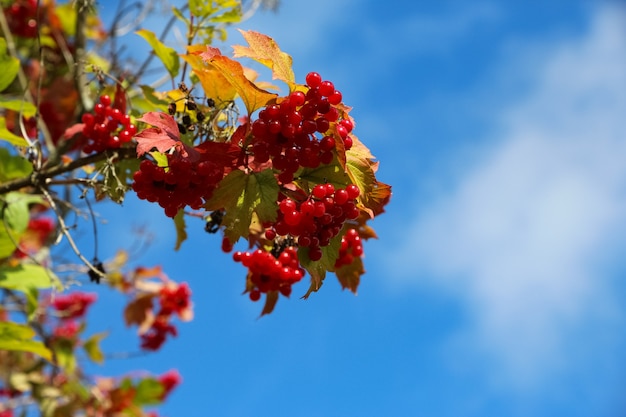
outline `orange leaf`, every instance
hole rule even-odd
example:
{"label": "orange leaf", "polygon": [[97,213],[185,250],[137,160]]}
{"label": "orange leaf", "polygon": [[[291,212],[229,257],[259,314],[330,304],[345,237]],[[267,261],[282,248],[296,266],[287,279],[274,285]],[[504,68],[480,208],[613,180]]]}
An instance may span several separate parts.
{"label": "orange leaf", "polygon": [[256,110],[265,105],[271,100],[275,99],[277,95],[261,89],[248,79],[245,75],[243,66],[238,62],[222,55],[217,48],[207,47],[205,52],[199,53],[203,60],[214,67],[230,84],[236,91],[243,101],[250,115]]}
{"label": "orange leaf", "polygon": [[189,55],[182,55],[183,59],[190,64],[192,71],[198,78],[206,96],[213,99],[218,107],[223,103],[233,101],[237,93],[236,89],[232,86],[228,79],[223,76],[220,71],[205,62],[196,52],[202,53],[207,48],[199,46],[189,46]]}
{"label": "orange leaf", "polygon": [[278,300],[279,296],[279,295],[278,291],[271,291],[266,294],[266,298],[264,307],[261,313],[261,316],[268,314],[270,314],[273,310]]}
{"label": "orange leaf", "polygon": [[357,289],[360,282],[360,278],[365,272],[363,265],[362,258],[356,256],[352,263],[343,266],[337,269],[336,272],[337,277],[343,289],[348,289],[355,294],[357,293]]}
{"label": "orange leaf", "polygon": [[124,317],[127,326],[135,325],[139,326],[140,333],[146,332],[154,320],[154,314],[152,310],[153,306],[153,300],[154,294],[147,294],[139,297],[128,303],[128,304],[124,310]]}
{"label": "orange leaf", "polygon": [[273,79],[278,79],[283,81],[288,84],[291,91],[295,85],[295,78],[292,66],[292,57],[284,52],[282,52],[275,41],[268,36],[257,32],[239,30],[249,45],[248,47],[237,45],[233,46],[235,57],[248,57],[257,61],[271,69],[273,73]]}

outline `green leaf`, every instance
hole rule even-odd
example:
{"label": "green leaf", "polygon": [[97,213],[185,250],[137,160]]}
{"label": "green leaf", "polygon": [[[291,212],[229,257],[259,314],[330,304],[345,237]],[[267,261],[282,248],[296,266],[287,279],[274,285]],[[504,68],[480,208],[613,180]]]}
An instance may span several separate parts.
{"label": "green leaf", "polygon": [[61,24],[64,33],[68,36],[74,36],[76,28],[77,12],[76,7],[86,7],[84,6],[77,6],[72,2],[68,2],[68,3],[57,6],[55,16],[57,16]]}
{"label": "green leaf", "polygon": [[185,23],[185,27],[189,25],[189,19],[186,18],[181,10],[175,7],[172,7],[172,11],[175,16],[180,20]]}
{"label": "green leaf", "polygon": [[240,237],[249,235],[249,230],[252,220],[252,214],[256,213],[261,223],[275,220],[278,206],[277,202],[279,187],[271,168],[260,172],[247,174],[239,170],[232,171],[221,181],[213,196],[206,204],[207,210],[214,210],[225,209],[226,213],[222,222],[225,227],[225,235],[234,244]]}
{"label": "green leaf", "polygon": [[31,103],[22,99],[10,99],[6,97],[0,97],[0,108],[3,108],[19,112],[25,117],[31,117],[35,115],[37,111],[35,106]]}
{"label": "green leaf", "polygon": [[17,192],[10,192],[2,199],[0,199],[0,219],[13,230],[18,233],[24,232],[28,226],[30,215],[28,208],[30,204],[43,202],[43,199],[39,196]]}
{"label": "green leaf", "polygon": [[5,228],[3,224],[0,224],[0,259],[8,257],[14,252],[17,247],[15,242],[19,241],[21,235],[15,232],[10,229]]}
{"label": "green leaf", "polygon": [[295,174],[295,182],[302,189],[310,191],[317,184],[331,183],[336,188],[344,188],[351,183],[350,178],[341,167],[336,160],[332,164],[322,165],[316,168],[305,168]]}
{"label": "green leaf", "polygon": [[341,247],[341,240],[344,233],[340,233],[331,240],[329,245],[321,248],[322,252],[322,258],[318,261],[311,261],[308,254],[309,247],[300,247],[298,250],[298,257],[302,266],[311,275],[311,285],[307,292],[302,298],[306,299],[313,292],[318,291],[321,287],[327,271],[334,271],[334,265],[339,255],[339,251]]}
{"label": "green leaf", "polygon": [[52,361],[52,352],[39,341],[31,340],[35,336],[35,332],[31,327],[11,322],[0,322],[0,350],[22,351],[34,353],[49,361]]}
{"label": "green leaf", "polygon": [[12,155],[8,148],[0,147],[0,182],[4,182],[12,179],[21,178],[28,176],[32,173],[32,164],[25,158],[19,155]]}
{"label": "green leaf", "polygon": [[107,336],[107,332],[101,332],[93,335],[86,340],[83,345],[83,348],[89,358],[95,363],[102,364],[104,360],[104,356],[100,347],[100,342]]}
{"label": "green leaf", "polygon": [[184,216],[184,210],[179,210],[173,220],[175,225],[177,238],[175,247],[175,251],[179,250],[182,244],[187,238],[188,236],[186,232],[186,226]]}
{"label": "green leaf", "polygon": [[59,280],[53,272],[41,266],[32,264],[21,264],[17,266],[4,266],[0,267],[0,287],[27,293],[32,288],[45,289],[55,287],[60,290],[62,287]]}
{"label": "green leaf", "polygon": [[135,395],[133,399],[133,403],[140,406],[151,405],[156,405],[161,403],[164,392],[163,384],[154,378],[148,378],[140,380],[136,387]]}
{"label": "green leaf", "polygon": [[62,338],[61,338],[54,341],[54,345],[53,347],[57,364],[59,366],[65,369],[65,371],[69,373],[73,373],[76,368],[77,362],[76,357],[74,353],[74,341]]}
{"label": "green leaf", "polygon": [[17,75],[19,69],[20,63],[18,59],[10,56],[7,52],[7,44],[5,38],[0,38],[0,68],[3,68],[0,72],[0,92],[5,90],[13,81]]}
{"label": "green leaf", "polygon": [[156,36],[153,32],[146,29],[139,29],[136,33],[145,39],[153,49],[154,52],[163,63],[172,78],[176,77],[178,75],[180,64],[178,55],[174,49],[163,44]]}
{"label": "green leaf", "polygon": [[39,295],[39,291],[34,287],[30,287],[25,292],[27,304],[26,302],[26,308],[27,318],[29,322],[33,320],[37,311]]}
{"label": "green leaf", "polygon": [[[28,142],[21,136],[16,135],[10,131],[6,127],[6,121],[4,117],[0,117],[0,139],[8,142],[14,145],[24,147],[28,146]],[[0,74],[3,72],[0,70]],[[0,67],[2,65],[0,62]],[[0,75],[1,79],[2,75]]]}

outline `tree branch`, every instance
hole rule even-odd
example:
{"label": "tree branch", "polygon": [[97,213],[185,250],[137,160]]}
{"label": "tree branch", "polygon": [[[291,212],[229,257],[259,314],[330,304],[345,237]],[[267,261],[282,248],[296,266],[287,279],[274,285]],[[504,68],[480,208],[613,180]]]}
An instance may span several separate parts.
{"label": "tree branch", "polygon": [[110,158],[123,160],[137,158],[135,148],[121,148],[113,151],[107,151],[87,156],[74,160],[67,164],[57,165],[34,173],[28,177],[20,178],[2,183],[0,183],[0,195],[26,187],[31,187],[39,185],[45,182],[49,179],[55,177],[82,167],[91,164]]}

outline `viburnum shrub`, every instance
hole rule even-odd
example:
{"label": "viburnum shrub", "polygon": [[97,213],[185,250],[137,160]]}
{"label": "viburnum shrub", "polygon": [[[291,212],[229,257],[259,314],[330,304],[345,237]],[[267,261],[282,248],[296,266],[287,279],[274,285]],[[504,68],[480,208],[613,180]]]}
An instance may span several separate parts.
{"label": "viburnum shrub", "polygon": [[[392,188],[376,179],[378,161],[354,133],[359,130],[341,86],[315,70],[297,77],[292,70],[292,60],[268,35],[242,30],[247,46],[235,45],[232,56],[212,46],[213,37],[227,38],[226,26],[237,23],[250,5],[236,1],[191,2],[172,13],[172,24],[178,20],[188,36],[186,50],[176,50],[167,44],[167,32],[158,35],[145,28],[133,27],[137,42],[147,46],[144,63],[134,50],[131,62],[119,46],[121,8],[109,30],[99,21],[93,1],[81,0],[58,4],[51,0],[0,1],[0,63],[0,368],[0,417],[26,414],[35,406],[46,416],[84,415],[89,416],[157,416],[150,407],[160,404],[183,379],[175,369],[159,376],[133,373],[128,376],[91,378],[85,373],[81,357],[100,364],[110,357],[99,348],[107,333],[91,332],[88,312],[97,301],[96,284],[103,283],[122,294],[127,301],[119,316],[127,326],[137,327],[137,339],[130,348],[143,352],[154,352],[179,335],[178,323],[193,319],[192,283],[172,281],[159,267],[136,266],[124,248],[109,258],[99,258],[95,204],[108,199],[121,204],[127,192],[162,208],[164,219],[171,218],[177,231],[176,250],[180,249],[193,225],[220,239],[223,252],[242,268],[242,288],[251,301],[263,300],[262,316],[271,313],[280,297],[290,297],[300,282],[309,280],[303,299],[319,289],[328,273],[334,273],[342,286],[356,293],[364,268],[364,240],[377,237],[369,222],[384,211]],[[95,244],[88,255],[74,237],[80,222],[89,221]],[[268,67],[278,85],[273,85],[240,63],[252,60]],[[160,62],[165,85],[146,76],[155,58]],[[67,260],[72,251],[78,261]]]}

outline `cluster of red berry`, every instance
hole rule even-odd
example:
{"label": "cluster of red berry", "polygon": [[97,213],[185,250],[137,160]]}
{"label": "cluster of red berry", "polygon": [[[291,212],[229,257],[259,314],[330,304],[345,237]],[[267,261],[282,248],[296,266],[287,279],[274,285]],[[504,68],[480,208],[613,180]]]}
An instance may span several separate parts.
{"label": "cluster of red berry", "polygon": [[4,9],[4,11],[10,32],[15,35],[27,38],[36,38],[38,29],[37,26],[37,0],[18,0],[13,2],[10,7]]}
{"label": "cluster of red berry", "polygon": [[143,160],[138,171],[134,175],[133,189],[137,194],[138,198],[157,203],[164,209],[166,215],[173,218],[180,209],[188,205],[193,209],[200,209],[206,200],[211,197],[215,188],[224,175],[224,167],[210,161],[202,161],[192,162],[188,159],[183,158],[177,154],[167,154],[168,167],[161,167],[149,160]]}
{"label": "cluster of red berry", "polygon": [[96,294],[92,293],[76,292],[65,295],[57,295],[51,305],[57,313],[59,321],[56,324],[52,332],[52,342],[55,343],[62,341],[76,344],[78,341],[77,335],[81,332],[82,327],[77,321],[77,319],[83,319],[89,306],[95,302],[97,298]]}
{"label": "cluster of red berry", "polygon": [[277,220],[265,233],[267,239],[273,239],[274,235],[297,237],[298,247],[308,247],[308,256],[313,261],[321,260],[322,254],[321,247],[328,246],[332,238],[339,234],[347,220],[355,220],[359,215],[359,210],[356,206],[355,200],[359,195],[359,188],[354,185],[349,185],[344,189],[336,189],[331,183],[317,185],[312,189],[311,194],[308,198],[300,203],[290,198],[286,198],[280,201]]}
{"label": "cluster of red berry", "polygon": [[302,279],[304,275],[304,271],[300,266],[295,248],[291,246],[286,248],[276,257],[270,253],[259,249],[252,252],[242,252],[238,251],[233,254],[233,258],[236,262],[240,262],[249,269],[249,295],[251,300],[256,301],[260,299],[261,293],[266,293],[270,291],[279,291],[285,296],[291,295],[291,286]]}
{"label": "cluster of red berry", "polygon": [[361,238],[357,230],[352,228],[351,227],[342,238],[341,245],[338,258],[335,263],[335,268],[339,268],[353,263],[355,257],[361,257],[363,254],[363,248]]}
{"label": "cluster of red berry", "polygon": [[306,77],[308,92],[297,90],[276,103],[268,105],[259,112],[259,118],[252,123],[252,152],[257,163],[264,163],[271,160],[273,168],[280,172],[279,180],[284,183],[290,183],[299,167],[315,168],[322,164],[330,164],[333,159],[333,151],[336,147],[336,141],[333,131],[333,125],[347,150],[352,146],[352,139],[348,136],[353,127],[352,120],[343,117],[336,106],[341,103],[342,95],[330,81],[323,81],[319,73],[311,72]]}
{"label": "cluster of red berry", "polygon": [[74,319],[83,317],[88,307],[96,301],[97,297],[98,296],[94,293],[74,292],[66,295],[56,295],[52,305],[59,315],[61,319]]}
{"label": "cluster of red berry", "polygon": [[182,283],[178,285],[170,284],[163,287],[159,293],[159,299],[160,309],[147,332],[141,335],[141,348],[154,351],[159,349],[165,341],[168,335],[177,336],[177,328],[169,322],[173,314],[177,314],[180,318],[191,306],[190,298],[191,291],[186,283]]}
{"label": "cluster of red berry", "polygon": [[108,149],[115,149],[130,141],[137,132],[136,126],[132,123],[129,115],[125,113],[125,110],[111,105],[112,103],[111,98],[107,95],[103,95],[99,97],[99,102],[94,106],[93,113],[87,113],[83,114],[82,119],[84,126],[82,132],[86,142],[82,147],[83,152],[88,154],[94,152],[101,152]]}

